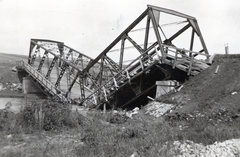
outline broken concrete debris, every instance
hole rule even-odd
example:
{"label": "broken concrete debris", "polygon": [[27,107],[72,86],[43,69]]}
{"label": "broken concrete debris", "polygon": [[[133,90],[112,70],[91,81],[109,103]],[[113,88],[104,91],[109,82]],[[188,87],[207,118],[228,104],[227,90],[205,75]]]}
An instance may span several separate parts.
{"label": "broken concrete debris", "polygon": [[176,106],[172,104],[168,104],[154,101],[155,102],[152,102],[145,107],[145,114],[148,114],[153,116],[158,117],[162,116],[169,112],[171,112],[171,108],[172,109]]}
{"label": "broken concrete debris", "polygon": [[170,149],[171,152],[176,153],[181,155],[175,155],[178,157],[187,157],[185,156],[192,157],[198,156],[217,157],[235,157],[240,155],[240,139],[231,139],[233,140],[229,140],[222,142],[216,142],[210,145],[205,146],[202,144],[195,143],[192,141],[187,140],[183,142],[175,141],[173,144],[173,148]]}
{"label": "broken concrete debris", "polygon": [[17,72],[17,69],[15,65],[13,68],[12,66],[12,71],[15,72]]}
{"label": "broken concrete debris", "polygon": [[179,92],[183,87],[183,85],[180,85],[180,86],[176,88],[176,92]]}
{"label": "broken concrete debris", "polygon": [[139,156],[138,152],[135,151],[130,157],[140,157],[140,154]]}
{"label": "broken concrete debris", "polygon": [[137,107],[136,107],[131,111],[126,112],[126,116],[132,119],[132,116],[138,113],[140,109]]}

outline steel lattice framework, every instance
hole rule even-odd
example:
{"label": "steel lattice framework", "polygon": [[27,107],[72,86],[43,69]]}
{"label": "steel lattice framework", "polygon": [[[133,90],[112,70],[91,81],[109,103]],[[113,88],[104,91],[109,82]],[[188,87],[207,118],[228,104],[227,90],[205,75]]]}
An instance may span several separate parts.
{"label": "steel lattice framework", "polygon": [[[103,104],[108,104],[111,108],[122,107],[128,104],[128,103],[151,90],[153,85],[148,82],[149,78],[166,80],[171,78],[171,73],[168,72],[169,67],[180,70],[188,75],[195,75],[209,66],[205,63],[209,60],[209,55],[196,19],[191,16],[171,10],[154,6],[148,5],[147,9],[131,24],[105,49],[94,59],[82,53],[67,46],[62,42],[48,40],[32,39],[30,43],[30,47],[28,63],[21,62],[18,66],[24,67],[27,72],[41,85],[44,90],[52,96],[57,96],[61,99],[70,100],[88,106],[99,106]],[[130,98],[125,101],[119,101],[123,95],[118,93],[123,93],[127,89],[131,89],[133,94]],[[157,74],[152,67],[158,67],[161,72]],[[175,28],[165,29],[166,26],[172,27],[173,24],[178,26]],[[48,81],[48,84],[52,84],[50,88],[44,81]],[[40,78],[36,77],[37,74]],[[161,22],[166,21],[166,23]]]}

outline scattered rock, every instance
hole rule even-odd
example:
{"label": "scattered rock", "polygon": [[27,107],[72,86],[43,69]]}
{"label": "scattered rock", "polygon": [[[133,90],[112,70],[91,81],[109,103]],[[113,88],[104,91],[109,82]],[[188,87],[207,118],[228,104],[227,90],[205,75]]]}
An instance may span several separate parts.
{"label": "scattered rock", "polygon": [[140,157],[140,156],[136,151],[129,157]]}
{"label": "scattered rock", "polygon": [[7,102],[5,106],[6,111],[7,110],[11,110],[10,109],[12,105],[12,103],[11,102]]}
{"label": "scattered rock", "polygon": [[7,135],[7,139],[11,140],[13,138],[11,134],[9,135]]}
{"label": "scattered rock", "polygon": [[132,118],[132,116],[138,113],[140,109],[137,107],[135,107],[132,111],[126,112],[126,116],[130,118]]}

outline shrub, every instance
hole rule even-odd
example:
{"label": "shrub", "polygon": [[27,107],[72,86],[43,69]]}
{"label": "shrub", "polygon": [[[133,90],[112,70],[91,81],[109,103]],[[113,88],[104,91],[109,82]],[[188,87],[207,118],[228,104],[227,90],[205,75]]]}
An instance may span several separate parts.
{"label": "shrub", "polygon": [[71,127],[69,128],[77,127],[79,123],[80,125],[81,123],[81,119],[79,114],[71,112],[71,107],[67,104],[48,101],[46,101],[42,103],[38,103],[34,102],[30,105],[26,105],[20,112],[18,118],[19,125],[22,126],[27,129],[42,130],[49,131],[54,130],[58,130],[63,127]]}
{"label": "shrub", "polygon": [[117,124],[122,124],[126,122],[128,118],[125,114],[121,114],[117,113],[118,114],[110,114],[109,118],[108,116],[108,120],[110,123]]}
{"label": "shrub", "polygon": [[14,113],[8,110],[3,109],[5,110],[0,110],[0,131],[7,131],[11,130],[14,126],[16,122],[16,117]]}

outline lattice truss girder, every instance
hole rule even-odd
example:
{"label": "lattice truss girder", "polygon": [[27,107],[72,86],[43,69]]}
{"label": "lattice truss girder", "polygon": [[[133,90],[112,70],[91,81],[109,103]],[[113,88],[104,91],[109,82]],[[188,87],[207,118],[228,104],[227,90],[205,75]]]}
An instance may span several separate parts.
{"label": "lattice truss girder", "polygon": [[192,74],[192,70],[195,63],[199,63],[199,59],[208,59],[209,55],[196,19],[193,17],[168,9],[148,5],[148,8],[128,27],[104,50],[94,59],[93,59],[67,46],[61,42],[33,39],[31,41],[28,63],[32,65],[48,79],[55,84],[56,89],[61,91],[64,95],[86,105],[95,105],[107,102],[113,98],[118,89],[127,84],[132,84],[130,82],[144,73],[146,74],[151,66],[157,63],[162,63],[171,64],[173,68],[181,68],[177,65],[182,61],[186,62],[187,70],[188,74]]}
{"label": "lattice truss girder", "polygon": [[[55,87],[58,92],[66,97],[70,96],[69,99],[75,99],[79,97],[79,93],[84,93],[84,87],[82,83],[83,82],[80,78],[80,73],[93,59],[86,55],[66,45],[62,42],[48,40],[38,39],[31,39],[30,46],[28,62],[34,68],[48,79],[51,83],[55,85]],[[71,96],[72,91],[75,93]],[[86,84],[86,80],[85,81]]]}

